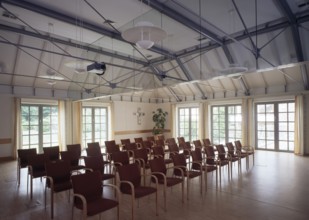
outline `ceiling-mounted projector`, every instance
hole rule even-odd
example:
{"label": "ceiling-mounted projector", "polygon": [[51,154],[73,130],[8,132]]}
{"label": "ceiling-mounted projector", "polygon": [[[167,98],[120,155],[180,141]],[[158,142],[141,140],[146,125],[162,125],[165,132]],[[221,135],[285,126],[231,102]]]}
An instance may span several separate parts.
{"label": "ceiling-mounted projector", "polygon": [[94,73],[98,75],[103,75],[105,73],[106,69],[106,64],[102,62],[101,63],[95,62],[94,63],[87,66],[87,72]]}

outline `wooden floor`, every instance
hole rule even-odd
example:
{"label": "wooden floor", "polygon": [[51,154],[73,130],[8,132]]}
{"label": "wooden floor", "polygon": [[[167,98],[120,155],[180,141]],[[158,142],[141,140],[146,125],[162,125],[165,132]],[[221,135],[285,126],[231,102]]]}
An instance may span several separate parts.
{"label": "wooden floor", "polygon": [[[154,200],[153,196],[140,199],[136,212],[135,220],[167,220],[171,219],[178,220],[251,220],[309,220],[309,158],[297,156],[289,153],[278,153],[272,152],[256,151],[256,156],[255,167],[250,160],[250,168],[247,172],[244,162],[241,172],[237,172],[237,165],[233,166],[233,175],[232,179],[228,179],[226,169],[222,174],[222,182],[216,188],[215,179],[215,175],[208,174],[208,190],[201,196],[199,192],[198,179],[192,182],[191,188],[190,200],[182,204],[181,199],[180,186],[175,187],[167,192],[167,211],[163,211],[162,192],[159,198],[160,205],[159,210],[159,216],[155,216]],[[26,170],[22,170],[22,181],[19,188],[16,183],[16,161],[0,163],[0,220],[25,219],[37,220],[40,219],[50,219],[50,206],[48,203],[46,211],[44,208],[44,184],[39,179],[35,180],[33,201],[31,201],[27,192],[26,181]],[[55,215],[54,219],[71,219],[71,203],[68,202],[66,193],[61,193],[56,196]],[[130,219],[129,197],[122,196],[120,219],[126,220]],[[116,209],[102,213],[102,219],[112,219],[116,220]],[[79,212],[75,210],[74,219],[79,219]],[[98,215],[88,219],[99,219]]]}

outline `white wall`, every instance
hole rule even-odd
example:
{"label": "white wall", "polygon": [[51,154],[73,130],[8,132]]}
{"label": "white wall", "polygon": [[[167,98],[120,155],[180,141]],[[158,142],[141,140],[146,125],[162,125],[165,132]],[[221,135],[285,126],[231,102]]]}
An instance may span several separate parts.
{"label": "white wall", "polygon": [[[152,112],[159,107],[166,111],[170,114],[170,104],[166,103],[162,104],[147,103],[127,102],[115,101],[112,108],[113,114],[113,126],[114,130],[113,139],[115,139],[118,144],[122,138],[123,139],[130,138],[133,142],[135,137],[141,137],[145,139],[149,136],[152,136],[152,129],[154,125],[152,118]],[[141,112],[145,114],[144,116],[141,116],[140,124],[138,125],[137,116],[133,114],[137,112],[138,108],[140,108]],[[166,125],[166,129],[169,130],[170,128],[170,118],[168,117]]]}

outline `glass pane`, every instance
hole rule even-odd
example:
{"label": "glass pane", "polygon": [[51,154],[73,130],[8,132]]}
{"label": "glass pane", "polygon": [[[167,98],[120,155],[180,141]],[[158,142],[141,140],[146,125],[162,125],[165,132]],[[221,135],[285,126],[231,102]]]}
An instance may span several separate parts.
{"label": "glass pane", "polygon": [[265,105],[264,104],[261,104],[257,105],[257,113],[265,113]]}
{"label": "glass pane", "polygon": [[267,141],[266,148],[269,149],[273,149],[271,150],[275,149],[275,142],[273,141]]}
{"label": "glass pane", "polygon": [[279,141],[279,150],[288,150],[288,143],[285,141]]}
{"label": "glass pane", "polygon": [[287,109],[288,107],[287,103],[279,103],[278,106],[278,111],[281,112],[286,112],[289,110]]}

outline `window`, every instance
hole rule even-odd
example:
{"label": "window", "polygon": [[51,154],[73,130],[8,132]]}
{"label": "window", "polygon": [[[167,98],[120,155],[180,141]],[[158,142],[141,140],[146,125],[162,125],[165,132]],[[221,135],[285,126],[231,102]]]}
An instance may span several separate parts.
{"label": "window", "polygon": [[212,106],[211,111],[211,131],[212,131],[211,135],[211,139],[213,143],[219,144],[224,144],[228,142],[233,142],[233,141],[241,139],[242,132],[241,128],[242,124],[241,105],[230,105],[226,106]]}
{"label": "window", "polygon": [[263,149],[279,151],[294,151],[294,120],[295,106],[294,102],[281,102],[279,103],[266,103],[256,104],[256,120],[257,142],[256,147],[259,149]]}
{"label": "window", "polygon": [[83,132],[82,136],[83,146],[86,147],[87,143],[94,142],[98,142],[102,144],[107,140],[108,134],[107,116],[108,116],[106,107],[83,107]]}
{"label": "window", "polygon": [[36,148],[38,152],[42,152],[42,147],[47,147],[60,145],[58,143],[58,106],[36,105],[22,104],[21,109],[21,128],[22,132],[21,139],[22,149],[32,148]]}
{"label": "window", "polygon": [[199,111],[198,107],[183,107],[178,109],[178,136],[180,137],[184,137],[186,141],[191,141],[196,140],[198,139],[199,121]]}

